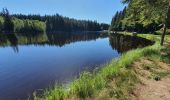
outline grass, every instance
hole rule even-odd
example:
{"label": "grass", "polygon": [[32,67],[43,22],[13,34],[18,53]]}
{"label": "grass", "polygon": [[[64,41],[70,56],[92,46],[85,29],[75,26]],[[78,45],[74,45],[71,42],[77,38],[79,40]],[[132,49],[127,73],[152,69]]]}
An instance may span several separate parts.
{"label": "grass", "polygon": [[[93,99],[99,99],[106,100],[111,98],[121,100],[129,100],[130,95],[135,87],[135,86],[139,81],[137,73],[135,72],[131,66],[134,62],[142,57],[146,57],[151,60],[156,59],[166,63],[169,63],[170,59],[170,50],[169,48],[161,47],[159,44],[160,36],[158,35],[146,34],[139,34],[138,36],[152,40],[154,40],[157,42],[152,46],[147,47],[140,49],[132,50],[128,52],[123,54],[120,58],[116,59],[105,65],[98,72],[94,71],[93,73],[85,72],[81,74],[79,78],[70,83],[68,87],[60,86],[57,85],[52,88],[48,89],[41,95],[40,96],[35,93],[34,94],[34,100],[71,100],[77,100],[82,99],[86,100]],[[151,70],[155,67],[153,65],[143,64],[142,66],[144,70],[149,70],[153,72],[152,77],[154,79],[158,81],[163,77],[169,74],[170,74],[170,72],[169,71],[163,72],[157,72],[153,70]],[[167,36],[165,40],[166,42],[170,42],[170,36]],[[161,53],[162,51],[166,51],[166,53],[162,55]],[[122,33],[125,34],[131,35],[130,33]]]}
{"label": "grass", "polygon": [[[131,66],[132,63],[142,57],[158,55],[160,52],[161,48],[158,42],[155,45],[147,47],[140,49],[133,50],[123,54],[122,55],[119,59],[114,59],[111,63],[107,64],[101,69],[97,72],[89,73],[90,72],[85,72],[81,74],[79,78],[70,83],[69,87],[67,88],[56,86],[45,91],[43,95],[39,97],[35,92],[34,95],[34,100],[64,100],[71,99],[75,100],[80,99],[85,99],[85,100],[93,98],[115,98],[121,100],[128,100],[130,96],[129,93],[131,93],[137,82],[138,83],[139,82],[136,74]],[[100,97],[99,95],[103,90],[107,90],[105,97]],[[158,37],[153,35],[150,35],[145,38],[154,39],[156,39],[156,41]],[[149,70],[150,69],[150,65],[144,65],[144,69],[145,68]],[[165,76],[165,73],[159,73],[155,75]],[[141,37],[145,37],[145,35],[141,35]],[[157,78],[159,77],[155,77],[155,79]]]}
{"label": "grass", "polygon": [[[160,35],[149,34],[143,33],[139,33],[141,34],[136,34],[135,36],[143,37],[144,38],[155,41],[159,42],[160,40]],[[170,42],[170,34],[167,34],[165,38],[166,43],[167,42]],[[121,34],[128,35],[134,35],[132,33],[128,32],[120,32]]]}
{"label": "grass", "polygon": [[151,70],[153,67],[153,65],[151,64],[143,64],[142,66],[144,70]]}

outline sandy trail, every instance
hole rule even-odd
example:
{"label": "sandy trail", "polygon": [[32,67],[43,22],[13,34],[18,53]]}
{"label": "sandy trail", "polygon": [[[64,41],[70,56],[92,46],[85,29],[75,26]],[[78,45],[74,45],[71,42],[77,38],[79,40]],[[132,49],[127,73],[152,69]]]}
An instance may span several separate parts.
{"label": "sandy trail", "polygon": [[[163,78],[159,81],[157,81],[153,79],[149,79],[148,76],[151,75],[151,72],[147,70],[145,70],[141,68],[141,64],[151,64],[156,63],[151,61],[145,60],[141,60],[143,61],[136,62],[134,65],[135,68],[136,66],[136,70],[139,74],[140,72],[140,74],[139,78],[140,77],[141,82],[142,83],[138,84],[131,97],[131,100],[170,100],[170,75],[167,76]],[[170,66],[167,64],[161,62],[157,62],[157,64],[155,65],[159,66],[159,68],[155,70],[163,71],[165,71],[169,70]]]}

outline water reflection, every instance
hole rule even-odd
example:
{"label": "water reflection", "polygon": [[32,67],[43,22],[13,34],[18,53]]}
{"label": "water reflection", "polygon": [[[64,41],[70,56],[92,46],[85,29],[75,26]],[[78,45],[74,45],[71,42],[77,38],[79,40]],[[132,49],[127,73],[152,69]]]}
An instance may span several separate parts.
{"label": "water reflection", "polygon": [[105,33],[87,32],[89,33],[65,33],[59,32],[61,33],[49,33],[47,34],[48,40],[48,45],[53,45],[62,47],[63,46],[67,44],[68,44],[80,41],[86,41],[95,40],[99,38],[103,38],[107,37],[107,34]]}
{"label": "water reflection", "polygon": [[[28,95],[32,95],[33,91],[46,88],[50,85],[54,85],[55,82],[62,83],[66,83],[77,77],[84,71],[92,71],[102,65],[110,61],[114,58],[118,58],[120,54],[131,49],[146,46],[151,44],[154,42],[141,38],[133,37],[116,34],[108,37],[107,34],[103,33],[89,32],[91,33],[64,33],[60,32],[58,33],[36,34],[0,34],[0,77],[0,100],[26,100],[28,97]],[[10,52],[11,50],[11,46],[14,52]],[[81,42],[85,40],[87,42]]]}
{"label": "water reflection", "polygon": [[118,34],[113,34],[109,36],[109,38],[110,46],[114,49],[112,50],[117,50],[120,54],[133,49],[140,48],[150,45],[153,45],[154,43],[155,42],[142,38],[133,36]]}
{"label": "water reflection", "polygon": [[[82,41],[86,41],[95,40],[99,38],[104,38],[108,37],[107,34],[108,33],[98,33],[94,32],[82,33],[67,33],[60,32],[56,33],[50,33],[44,34],[46,33],[40,34],[4,34],[0,34],[0,46],[2,47],[11,46],[14,51],[14,52],[18,53],[19,51],[18,45],[29,45],[42,46],[46,45],[53,46],[62,47],[68,44],[69,44]],[[142,38],[138,37],[134,37],[126,35],[117,34],[113,34],[109,36],[109,38],[110,46],[114,49],[112,50],[116,50],[120,53],[122,53],[128,51],[132,49],[144,47],[148,45],[151,45],[155,42]]]}
{"label": "water reflection", "polygon": [[76,33],[69,33],[63,32],[60,32],[56,33],[50,33],[34,34],[0,34],[0,46],[3,47],[11,46],[13,48],[14,52],[18,53],[19,51],[18,45],[29,45],[42,46],[46,45],[53,46],[62,47],[68,44],[81,41],[86,41],[95,40],[99,38],[103,38],[107,37],[107,34],[105,33],[88,32]]}

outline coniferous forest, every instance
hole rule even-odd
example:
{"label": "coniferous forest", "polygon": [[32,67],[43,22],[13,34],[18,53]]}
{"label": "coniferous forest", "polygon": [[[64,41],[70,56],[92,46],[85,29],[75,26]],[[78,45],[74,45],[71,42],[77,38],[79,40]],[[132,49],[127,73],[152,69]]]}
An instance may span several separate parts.
{"label": "coniferous forest", "polygon": [[[104,2],[103,0],[77,0],[68,2],[68,0],[62,0],[62,3],[55,0],[48,1],[29,0],[22,2],[4,0],[1,6],[7,6],[13,13],[20,12],[23,14],[12,14],[7,8],[3,8],[0,12],[0,79],[0,100],[104,100],[156,100],[170,100],[170,85],[169,87],[170,79],[170,0],[108,0]],[[59,14],[51,14],[56,10],[61,13],[80,18],[94,18],[102,22],[110,23],[111,24],[100,23],[96,21],[88,20],[80,20],[63,16]],[[30,1],[32,5],[27,8],[24,6]],[[24,15],[29,12],[36,13],[41,13],[39,14],[30,14]],[[48,12],[50,15],[40,15]],[[113,11],[115,11],[115,13],[112,17]],[[23,5],[18,7],[18,5]]]}
{"label": "coniferous forest", "polygon": [[123,11],[120,11],[116,13],[113,17],[109,30],[112,31],[126,31],[140,33],[162,33],[161,40],[161,45],[163,45],[165,34],[169,32],[170,24],[170,5],[169,0],[153,0],[155,1],[149,0],[122,0],[122,3],[127,4],[127,8],[126,6]]}
{"label": "coniferous forest", "polygon": [[112,19],[110,28],[108,29],[111,31],[126,31],[130,32],[145,33],[149,33],[147,32],[154,33],[156,31],[161,29],[162,27],[161,23],[157,22],[153,20],[152,20],[149,22],[147,22],[143,23],[139,21],[139,18],[135,18],[137,19],[133,18],[138,16],[131,15],[132,13],[130,11],[130,7],[127,8],[126,6],[123,10],[124,11],[117,11],[115,15],[114,15]]}
{"label": "coniferous forest", "polygon": [[46,15],[42,16],[38,15],[30,15],[16,14],[10,15],[9,11],[7,9],[3,9],[1,13],[0,14],[0,32],[9,33],[28,33],[26,32],[33,33],[50,32],[64,31],[68,32],[81,31],[97,31],[108,30],[109,25],[107,24],[101,23],[100,25],[97,21],[83,20],[77,20],[72,18],[64,17],[58,14],[52,15]]}

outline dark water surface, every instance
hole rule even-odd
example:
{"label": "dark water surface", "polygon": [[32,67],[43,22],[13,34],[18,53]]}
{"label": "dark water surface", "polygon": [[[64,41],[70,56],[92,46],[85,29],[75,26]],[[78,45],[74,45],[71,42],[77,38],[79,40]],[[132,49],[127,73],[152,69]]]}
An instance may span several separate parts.
{"label": "dark water surface", "polygon": [[101,65],[107,62],[111,61],[111,59],[116,58],[122,53],[135,48],[142,47],[153,44],[154,43],[145,39],[127,36],[119,35],[116,34],[108,37],[102,33],[50,33],[48,34],[39,34],[35,35],[31,34],[16,34],[18,35],[10,34],[1,34],[0,37],[0,100],[25,100],[28,96],[32,94],[33,91],[46,88],[51,85],[52,85],[56,82],[63,83],[67,83],[72,79],[76,77],[83,71],[91,71]]}

